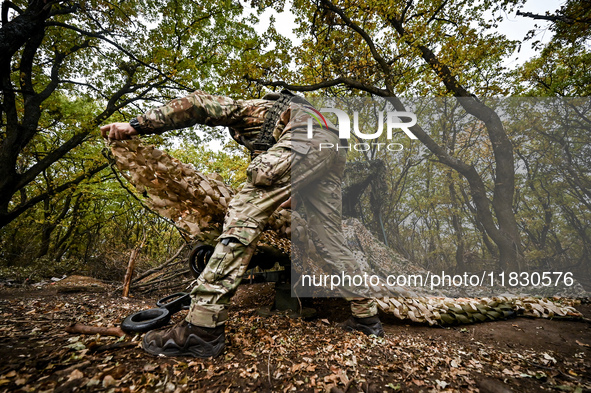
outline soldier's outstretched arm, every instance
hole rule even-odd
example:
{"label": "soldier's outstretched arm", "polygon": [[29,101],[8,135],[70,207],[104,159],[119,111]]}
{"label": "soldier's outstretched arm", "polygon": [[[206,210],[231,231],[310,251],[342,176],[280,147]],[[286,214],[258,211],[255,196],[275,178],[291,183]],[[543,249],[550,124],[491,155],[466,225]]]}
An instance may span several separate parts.
{"label": "soldier's outstretched arm", "polygon": [[228,97],[212,95],[199,91],[197,91],[184,97],[173,100],[161,107],[151,109],[144,114],[139,116],[131,121],[132,126],[138,130],[140,134],[158,134],[168,130],[185,128],[198,124],[202,124],[212,126],[231,126],[239,121],[243,100],[234,100]]}
{"label": "soldier's outstretched arm", "polygon": [[197,91],[184,97],[173,100],[163,106],[154,108],[141,115],[134,118],[128,123],[113,123],[101,127],[101,133],[103,137],[113,139],[129,139],[132,135],[159,134],[169,130],[186,128],[198,124],[213,126],[232,126],[240,121],[244,106],[242,100],[234,100],[228,97],[211,95],[201,91]]}

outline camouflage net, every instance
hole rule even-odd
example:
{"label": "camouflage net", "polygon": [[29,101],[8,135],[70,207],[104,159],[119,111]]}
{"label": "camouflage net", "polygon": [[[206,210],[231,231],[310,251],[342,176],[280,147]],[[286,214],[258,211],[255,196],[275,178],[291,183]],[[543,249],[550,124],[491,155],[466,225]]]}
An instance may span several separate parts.
{"label": "camouflage net", "polygon": [[[153,146],[144,146],[138,138],[126,141],[110,141],[111,157],[122,175],[143,195],[149,208],[169,219],[191,239],[211,242],[220,234],[225,211],[234,194],[233,190],[225,184],[219,174],[203,175],[192,166],[181,162]],[[376,299],[381,310],[400,319],[433,325],[445,325],[478,322],[501,319],[516,315],[547,318],[582,318],[581,314],[574,308],[578,301],[564,298],[543,298],[520,296],[465,298],[435,297],[431,294],[412,292],[402,288],[397,288],[401,296]],[[354,219],[349,219],[343,222],[344,233],[349,246],[366,271],[374,271],[384,274],[393,269],[399,274],[409,274],[425,272],[380,243],[360,222]],[[287,255],[291,252],[290,235],[291,212],[280,208],[271,217],[258,245],[272,246]]]}
{"label": "camouflage net", "polygon": [[[125,141],[110,141],[111,156],[120,172],[143,196],[148,197],[144,201],[150,209],[169,219],[191,239],[209,242],[218,237],[221,231],[226,209],[235,192],[223,182],[222,178],[217,174],[205,176],[199,172],[191,165],[183,163],[153,146],[144,146],[138,138]],[[259,241],[259,245],[272,245],[286,254],[290,254],[290,225],[291,215],[289,210],[281,209],[273,214]]]}

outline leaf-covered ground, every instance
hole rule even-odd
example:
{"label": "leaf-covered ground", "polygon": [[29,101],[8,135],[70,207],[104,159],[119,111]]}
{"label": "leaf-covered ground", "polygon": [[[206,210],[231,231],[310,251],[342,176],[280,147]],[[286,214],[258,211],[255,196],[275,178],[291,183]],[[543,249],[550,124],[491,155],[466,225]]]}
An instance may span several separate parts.
{"label": "leaf-covered ground", "polygon": [[[397,392],[441,391],[524,392],[548,391],[559,392],[591,391],[591,325],[582,321],[559,321],[519,318],[511,320],[447,328],[408,325],[385,319],[386,339],[379,339],[341,331],[334,324],[349,317],[346,302],[334,299],[314,300],[312,306],[318,310],[318,318],[312,321],[301,321],[278,315],[268,318],[258,317],[257,308],[272,304],[273,284],[242,285],[235,299],[227,329],[227,346],[223,355],[217,359],[161,358],[148,355],[139,347],[140,337],[116,337],[76,335],[66,333],[64,329],[75,322],[96,326],[115,326],[127,315],[138,310],[152,307],[156,297],[122,299],[108,287],[101,291],[61,293],[49,286],[39,289],[5,289],[0,292],[0,391],[55,392],[99,391],[118,392],[181,392],[192,391],[215,392],[267,391]],[[591,307],[583,305],[580,309],[587,314]]]}

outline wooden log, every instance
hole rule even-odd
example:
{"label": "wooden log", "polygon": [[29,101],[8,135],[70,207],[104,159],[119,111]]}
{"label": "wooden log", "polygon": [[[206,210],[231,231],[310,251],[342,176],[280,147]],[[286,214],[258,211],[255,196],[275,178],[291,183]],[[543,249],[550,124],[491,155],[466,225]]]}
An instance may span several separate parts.
{"label": "wooden log", "polygon": [[76,334],[98,334],[108,336],[123,337],[125,334],[120,327],[104,327],[84,325],[79,323],[76,323],[66,327],[65,331],[69,333]]}
{"label": "wooden log", "polygon": [[144,244],[146,239],[146,234],[144,234],[141,244],[133,250],[132,250],[126,272],[124,280],[123,289],[123,294],[122,292],[123,297],[128,297],[129,293],[130,286],[136,261],[140,251]]}

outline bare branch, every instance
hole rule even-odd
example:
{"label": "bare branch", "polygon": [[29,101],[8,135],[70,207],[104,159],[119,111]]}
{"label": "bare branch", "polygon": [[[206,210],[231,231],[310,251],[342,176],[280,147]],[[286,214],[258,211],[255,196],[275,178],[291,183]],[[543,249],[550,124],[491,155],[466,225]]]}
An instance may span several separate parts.
{"label": "bare branch", "polygon": [[574,24],[577,20],[566,16],[560,15],[545,15],[537,14],[530,12],[521,12],[519,9],[516,14],[517,16],[521,16],[539,20],[544,20],[554,22],[554,23],[559,22],[563,22],[569,24]]}
{"label": "bare branch", "polygon": [[437,16],[442,9],[447,5],[448,0],[444,0],[435,11],[433,14],[425,24],[429,24],[434,20],[438,19]]}
{"label": "bare branch", "polygon": [[290,90],[302,92],[313,91],[338,85],[343,84],[349,87],[367,92],[378,96],[385,97],[389,96],[391,94],[387,90],[368,85],[354,79],[345,77],[341,77],[328,81],[326,81],[310,85],[294,85],[281,81],[268,81],[247,76],[244,78],[249,81],[258,83],[265,86],[281,87]]}
{"label": "bare branch", "polygon": [[51,14],[50,12],[49,17],[51,17],[57,15],[64,15],[74,13],[81,8],[78,3],[75,3],[71,6],[52,9]]}
{"label": "bare branch", "polygon": [[154,71],[163,78],[176,85],[188,91],[195,90],[190,87],[186,86],[179,82],[174,80],[168,76],[159,69],[151,64],[145,62],[140,59],[131,52],[127,50],[120,45],[116,42],[110,39],[99,33],[97,33],[86,31],[74,26],[69,25],[64,23],[52,21],[47,23],[47,26],[58,26],[69,29],[73,30],[79,33],[90,37],[97,38],[108,43],[112,45],[138,63],[145,67],[150,69]]}

